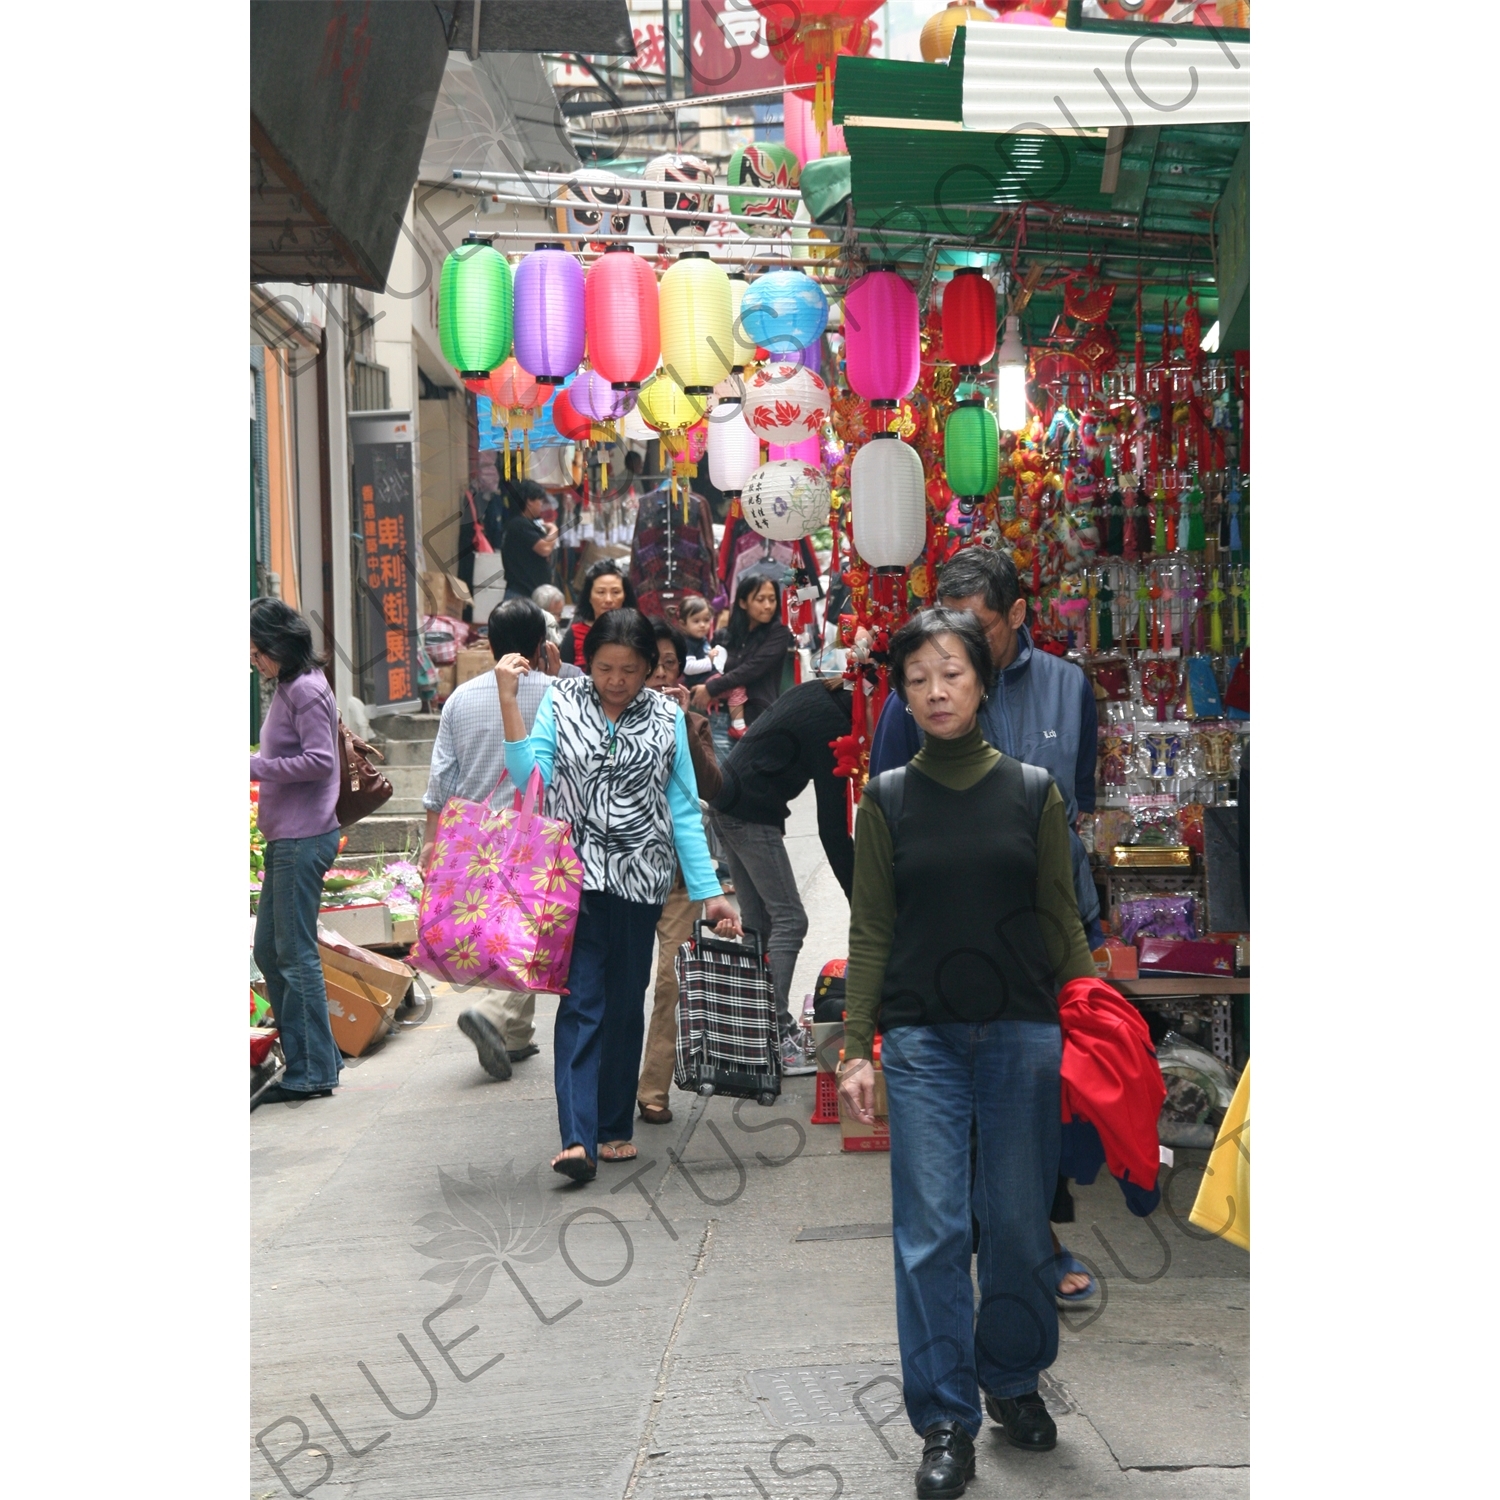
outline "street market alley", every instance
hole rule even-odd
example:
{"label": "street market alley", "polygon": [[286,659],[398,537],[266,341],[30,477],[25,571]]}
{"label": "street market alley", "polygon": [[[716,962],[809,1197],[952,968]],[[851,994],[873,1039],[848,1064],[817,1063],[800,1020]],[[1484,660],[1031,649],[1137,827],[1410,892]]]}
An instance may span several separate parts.
{"label": "street market alley", "polygon": [[[637,1125],[638,1162],[600,1168],[596,1182],[575,1188],[547,1169],[557,1145],[551,1071],[554,997],[538,997],[538,1056],[518,1065],[509,1083],[490,1081],[455,1024],[463,996],[439,985],[426,1018],[347,1067],[335,1098],[261,1108],[251,1117],[253,1357],[249,1494],[440,1500],[501,1496],[615,1500],[908,1498],[922,1447],[900,1408],[887,1156],[842,1153],[837,1126],[811,1126],[815,1078],[788,1078],[776,1107],[674,1093],[672,1125]],[[1062,1236],[1103,1282],[1097,1307],[1061,1313],[1061,1353],[1042,1386],[1060,1434],[1055,1452],[1037,1455],[1008,1448],[988,1421],[979,1439],[974,1497],[1228,1497],[1248,1494],[1248,1256],[1186,1223],[1206,1152],[1178,1151],[1162,1208],[1149,1220],[1132,1219],[1112,1179],[1076,1189],[1077,1219]],[[793,991],[795,1011],[825,959],[844,954],[848,908],[821,855],[810,790],[794,807],[787,839],[812,925]]]}

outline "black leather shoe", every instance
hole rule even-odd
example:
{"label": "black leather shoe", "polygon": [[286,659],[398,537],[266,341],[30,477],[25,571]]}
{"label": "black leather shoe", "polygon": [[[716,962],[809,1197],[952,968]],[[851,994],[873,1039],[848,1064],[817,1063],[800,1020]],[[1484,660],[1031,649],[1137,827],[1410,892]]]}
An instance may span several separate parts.
{"label": "black leather shoe", "polygon": [[538,1044],[532,1043],[518,1049],[508,1049],[507,1054],[508,1060],[513,1064],[527,1059],[538,1054],[540,1050]]}
{"label": "black leather shoe", "polygon": [[1029,1451],[1048,1451],[1056,1447],[1057,1432],[1055,1422],[1046,1410],[1043,1398],[1037,1390],[1012,1398],[998,1398],[985,1394],[984,1401],[986,1410],[992,1420],[1001,1427],[1010,1445]]}
{"label": "black leather shoe", "polygon": [[310,1091],[288,1090],[278,1083],[271,1085],[252,1098],[251,1106],[252,1110],[264,1104],[282,1103],[297,1104],[313,1099],[331,1097],[334,1090],[326,1089]]}
{"label": "black leather shoe", "polygon": [[975,1461],[973,1440],[957,1421],[947,1420],[932,1425],[923,1433],[924,1447],[923,1460],[916,1474],[915,1489],[920,1500],[942,1500],[963,1495],[968,1481],[975,1475]]}
{"label": "black leather shoe", "polygon": [[457,1019],[457,1027],[475,1046],[481,1066],[495,1079],[505,1081],[512,1076],[511,1062],[501,1034],[489,1020],[476,1010],[469,1009],[462,1012]]}

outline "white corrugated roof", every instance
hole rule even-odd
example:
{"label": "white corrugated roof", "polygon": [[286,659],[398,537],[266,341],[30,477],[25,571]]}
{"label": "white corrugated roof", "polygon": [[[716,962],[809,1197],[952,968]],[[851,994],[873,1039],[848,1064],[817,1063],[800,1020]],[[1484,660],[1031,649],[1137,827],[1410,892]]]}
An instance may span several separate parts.
{"label": "white corrugated roof", "polygon": [[1250,120],[1250,44],[1216,40],[1199,28],[1185,28],[1182,39],[999,24],[968,27],[964,60],[963,121],[965,128],[990,132],[1090,129],[1126,126],[1196,125]]}

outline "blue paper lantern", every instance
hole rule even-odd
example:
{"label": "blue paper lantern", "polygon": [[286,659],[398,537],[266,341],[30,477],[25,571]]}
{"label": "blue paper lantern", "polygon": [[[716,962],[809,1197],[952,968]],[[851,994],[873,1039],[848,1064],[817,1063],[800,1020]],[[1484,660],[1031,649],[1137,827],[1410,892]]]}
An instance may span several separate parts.
{"label": "blue paper lantern", "polygon": [[740,313],[743,336],[773,354],[791,354],[813,344],[824,332],[828,319],[828,302],[822,288],[809,276],[799,271],[773,271],[756,279],[743,296]]}

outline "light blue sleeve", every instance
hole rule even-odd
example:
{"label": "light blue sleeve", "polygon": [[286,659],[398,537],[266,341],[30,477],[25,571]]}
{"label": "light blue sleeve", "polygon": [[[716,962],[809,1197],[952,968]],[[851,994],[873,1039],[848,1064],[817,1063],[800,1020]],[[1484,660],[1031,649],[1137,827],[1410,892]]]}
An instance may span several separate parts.
{"label": "light blue sleeve", "polygon": [[533,769],[540,769],[544,790],[549,787],[554,765],[557,735],[552,693],[550,687],[539,706],[529,739],[514,741],[507,740],[505,746],[506,769],[514,786],[524,791]]}
{"label": "light blue sleeve", "polygon": [[667,798],[673,826],[674,845],[690,899],[696,901],[722,894],[705,837],[693,773],[685,718],[680,709],[675,709],[675,744],[673,766],[667,789]]}

